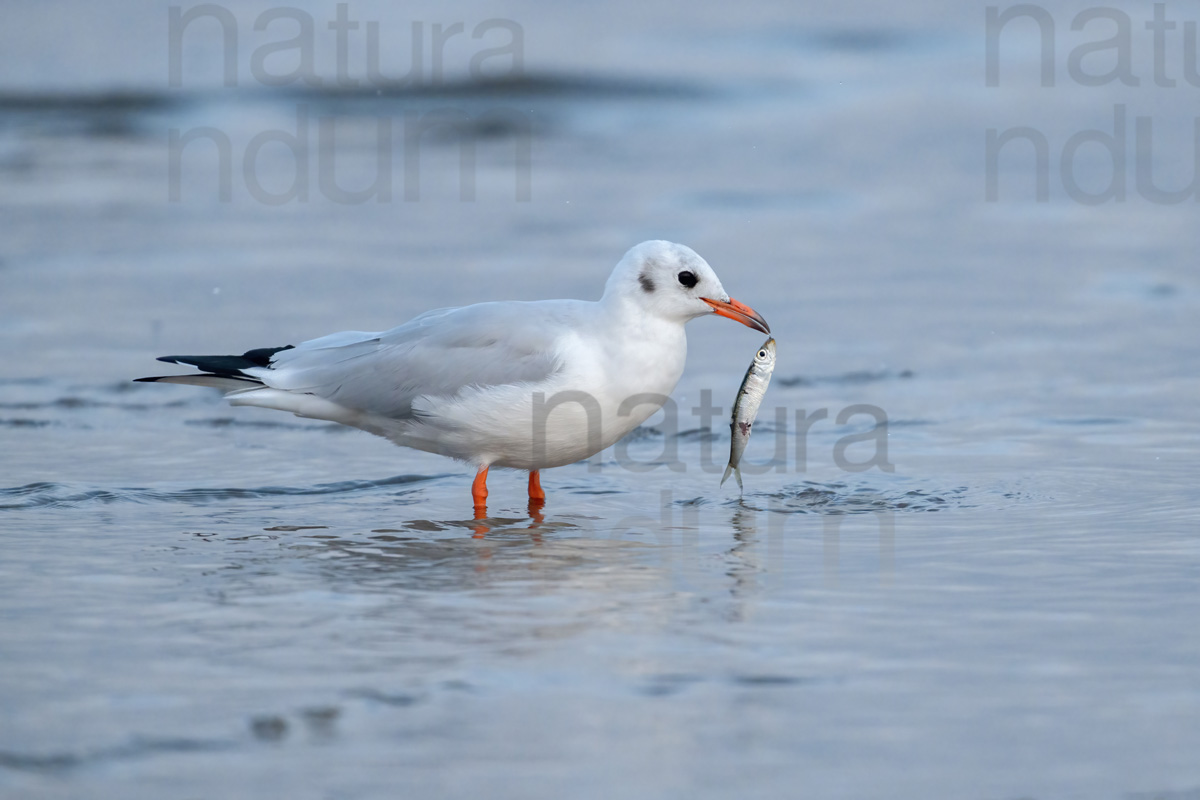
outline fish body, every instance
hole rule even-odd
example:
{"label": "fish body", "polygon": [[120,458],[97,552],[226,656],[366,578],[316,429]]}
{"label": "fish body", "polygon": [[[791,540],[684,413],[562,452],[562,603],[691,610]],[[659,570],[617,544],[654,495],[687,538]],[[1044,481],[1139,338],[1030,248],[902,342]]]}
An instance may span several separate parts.
{"label": "fish body", "polygon": [[721,486],[733,474],[741,491],[742,481],[739,464],[750,437],[752,426],[768,387],[775,364],[776,356],[775,339],[769,338],[758,350],[741,384],[734,402],[731,421],[731,446],[729,462],[721,481]]}

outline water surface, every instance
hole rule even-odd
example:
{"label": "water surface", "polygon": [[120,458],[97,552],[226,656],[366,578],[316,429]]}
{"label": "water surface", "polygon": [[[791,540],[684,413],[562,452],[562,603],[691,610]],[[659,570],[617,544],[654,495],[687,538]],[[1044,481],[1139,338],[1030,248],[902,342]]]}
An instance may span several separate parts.
{"label": "water surface", "polygon": [[[1034,203],[1030,167],[1006,161],[1001,203],[984,202],[985,129],[1038,125],[1057,148],[1071,133],[1111,123],[1114,103],[1153,117],[1166,138],[1191,130],[1183,90],[1059,87],[1030,92],[1037,56],[1014,46],[1001,88],[983,86],[983,9],[945,10],[933,3],[841,15],[699,6],[684,26],[665,8],[628,8],[626,17],[494,6],[378,11],[382,27],[509,16],[527,30],[526,73],[499,83],[472,84],[460,49],[449,86],[382,93],[221,88],[210,39],[181,90],[165,88],[164,16],[75,14],[55,38],[27,20],[27,43],[9,46],[0,115],[0,609],[0,795],[25,798],[294,797],[753,797],[1188,798],[1200,791],[1198,470],[1200,366],[1194,205],[1073,203],[1056,183],[1050,203]],[[720,320],[690,324],[690,361],[674,407],[593,461],[545,472],[546,507],[528,508],[522,474],[494,472],[487,520],[472,520],[467,467],[332,425],[226,404],[207,390],[128,382],[164,369],[154,355],[278,346],[342,329],[383,330],[429,308],[500,298],[595,297],[623,249],[650,236],[685,241],[710,260],[730,292],[772,321],[780,362],[749,450],[745,495],[718,485],[728,442],[722,417],[697,414],[706,394],[727,407],[760,338]],[[236,170],[230,202],[222,202],[212,160],[188,150],[176,201],[170,197],[169,131],[218,126],[240,156],[257,133],[295,128],[299,111],[338,121],[337,174],[344,186],[366,186],[375,174],[378,122],[450,107],[476,121],[475,200],[460,198],[458,140],[431,136],[422,152],[420,198],[406,202],[398,165],[390,203],[339,204],[320,193],[314,164],[308,203],[261,204]],[[142,27],[157,29],[123,59],[100,56],[84,71],[72,44]],[[263,149],[256,178],[284,192],[295,169],[286,151]],[[836,418],[854,405],[878,408],[888,419],[884,459],[867,415]],[[520,200],[514,153],[530,145],[529,201]],[[1166,146],[1154,163],[1181,182],[1182,147]],[[1103,184],[1105,164],[1082,160],[1080,180]],[[1076,9],[1052,8],[1063,36]],[[335,10],[303,5],[321,23]]]}

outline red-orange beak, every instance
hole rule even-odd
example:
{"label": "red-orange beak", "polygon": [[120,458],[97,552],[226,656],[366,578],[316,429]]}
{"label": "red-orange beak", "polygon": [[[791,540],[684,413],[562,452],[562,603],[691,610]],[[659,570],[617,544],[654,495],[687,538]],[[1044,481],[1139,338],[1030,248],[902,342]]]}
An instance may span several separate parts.
{"label": "red-orange beak", "polygon": [[728,302],[714,300],[707,298],[699,298],[713,308],[715,314],[732,319],[766,334],[770,334],[770,328],[764,318],[750,307],[736,300],[730,298]]}

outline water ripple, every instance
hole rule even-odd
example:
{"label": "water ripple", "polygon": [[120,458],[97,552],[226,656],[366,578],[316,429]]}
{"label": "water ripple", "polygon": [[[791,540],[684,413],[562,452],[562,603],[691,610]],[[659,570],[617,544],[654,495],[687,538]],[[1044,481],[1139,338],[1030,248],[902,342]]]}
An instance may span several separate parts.
{"label": "water ripple", "polygon": [[857,385],[897,379],[906,380],[914,377],[914,372],[906,369],[898,372],[894,372],[886,370],[874,371],[865,370],[861,371],[852,371],[838,375],[826,376],[781,376],[776,378],[776,384],[786,387],[810,387],[823,384],[838,385]]}
{"label": "water ripple", "polygon": [[785,487],[780,491],[761,495],[769,500],[769,510],[779,513],[791,513],[833,515],[890,512],[933,512],[972,506],[967,500],[968,487],[960,486],[943,490],[913,489],[906,491],[888,490],[867,486],[852,487],[840,482],[827,483],[806,482]]}
{"label": "water ripple", "polygon": [[59,772],[94,764],[145,757],[163,753],[208,752],[233,749],[238,744],[231,741],[193,739],[189,738],[136,738],[126,744],[92,751],[74,752],[70,751],[37,753],[23,753],[0,750],[0,769],[5,768],[15,770],[39,772]]}
{"label": "water ripple", "polygon": [[59,508],[70,508],[93,503],[136,503],[140,504],[161,503],[177,503],[199,505],[236,499],[288,496],[307,496],[343,494],[432,481],[450,474],[427,475],[411,474],[376,480],[360,480],[321,484],[305,487],[272,486],[253,488],[191,488],[172,491],[143,488],[83,488],[62,483],[40,482],[18,487],[0,488],[0,510],[54,507]]}
{"label": "water ripple", "polygon": [[154,403],[102,401],[74,396],[64,396],[52,400],[40,401],[0,402],[0,409],[7,410],[20,410],[24,411],[57,409],[73,410],[107,408],[113,408],[132,411],[144,411],[165,408],[176,408],[188,405],[191,401],[187,400],[176,400]]}

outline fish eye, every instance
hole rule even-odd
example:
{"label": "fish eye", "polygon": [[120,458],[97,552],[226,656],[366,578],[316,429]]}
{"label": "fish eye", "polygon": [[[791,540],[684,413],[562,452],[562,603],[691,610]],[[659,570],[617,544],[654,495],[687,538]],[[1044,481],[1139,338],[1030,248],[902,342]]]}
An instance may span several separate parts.
{"label": "fish eye", "polygon": [[760,349],[758,352],[758,357],[761,358],[765,358],[767,357],[767,353],[764,349]]}
{"label": "fish eye", "polygon": [[693,272],[685,270],[678,273],[677,278],[680,284],[689,289],[694,287],[699,282],[696,276]]}

